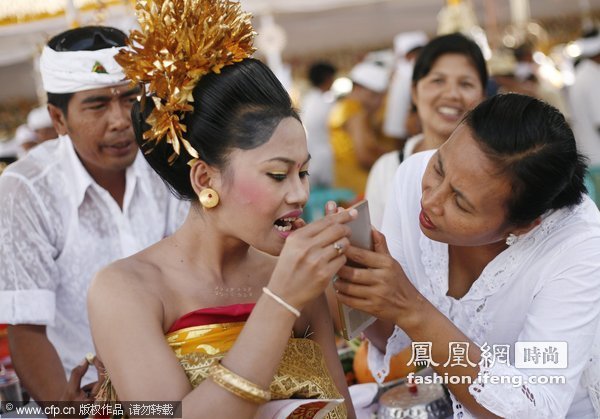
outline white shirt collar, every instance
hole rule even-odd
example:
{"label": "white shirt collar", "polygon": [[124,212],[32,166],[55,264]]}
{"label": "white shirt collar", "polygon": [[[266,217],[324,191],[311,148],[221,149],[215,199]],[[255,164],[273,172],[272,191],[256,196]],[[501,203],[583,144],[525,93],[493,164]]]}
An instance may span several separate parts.
{"label": "white shirt collar", "polygon": [[[67,164],[67,168],[70,172],[70,179],[71,179],[77,206],[81,205],[85,197],[86,192],[90,186],[104,189],[98,185],[83,165],[74,148],[72,141],[68,135],[63,135],[59,137],[64,148],[65,157]],[[141,159],[138,154],[133,164],[128,167],[126,171],[126,195],[130,195],[137,182],[137,178],[142,176]]]}

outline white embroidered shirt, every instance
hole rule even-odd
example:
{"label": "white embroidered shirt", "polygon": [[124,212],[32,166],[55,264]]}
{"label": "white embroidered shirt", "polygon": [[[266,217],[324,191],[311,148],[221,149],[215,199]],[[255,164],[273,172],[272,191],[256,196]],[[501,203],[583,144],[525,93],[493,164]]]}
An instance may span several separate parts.
{"label": "white embroidered shirt", "polygon": [[[588,196],[579,206],[554,211],[544,215],[542,223],[526,234],[490,262],[465,296],[458,300],[446,295],[448,290],[448,245],[430,240],[420,230],[418,218],[420,210],[421,180],[427,164],[435,150],[416,154],[399,166],[394,182],[394,192],[385,209],[383,229],[391,253],[420,292],[477,345],[510,345],[510,364],[495,363],[489,368],[482,367],[482,373],[500,376],[520,376],[524,384],[520,386],[504,383],[482,385],[475,383],[470,386],[470,392],[480,404],[499,416],[507,418],[591,418],[595,416],[588,390],[593,387],[600,388],[600,371],[593,346],[597,340],[597,329],[600,317],[600,213]],[[568,345],[568,366],[564,369],[515,369],[514,342],[555,342],[566,341]],[[410,344],[410,339],[401,329],[397,328],[388,341],[385,355],[370,346],[369,365],[379,381],[387,375],[390,357]],[[528,376],[563,375],[567,383],[537,385],[528,382]],[[470,418],[474,417],[454,398],[454,418]]]}
{"label": "white embroidered shirt", "polygon": [[[87,314],[86,299],[88,285],[97,271],[113,261],[133,254],[172,233],[185,218],[189,205],[176,199],[140,154],[126,172],[126,188],[122,210],[108,192],[96,183],[82,165],[68,137],[61,137],[34,148],[26,157],[7,168],[0,178],[0,194],[2,201],[0,208],[0,323],[46,325],[48,337],[55,346],[67,373],[85,358],[86,353],[95,352],[90,333]],[[94,374],[88,374],[85,381],[95,380]]]}

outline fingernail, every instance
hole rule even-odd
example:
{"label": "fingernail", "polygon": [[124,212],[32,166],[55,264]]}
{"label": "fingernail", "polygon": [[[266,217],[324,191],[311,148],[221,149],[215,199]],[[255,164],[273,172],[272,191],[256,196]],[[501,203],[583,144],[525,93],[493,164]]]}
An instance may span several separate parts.
{"label": "fingernail", "polygon": [[352,217],[353,217],[357,216],[358,212],[357,210],[353,208],[354,209],[350,209],[349,212]]}
{"label": "fingernail", "polygon": [[331,211],[335,209],[336,205],[336,203],[332,201],[328,201],[326,204],[326,206],[327,210]]}

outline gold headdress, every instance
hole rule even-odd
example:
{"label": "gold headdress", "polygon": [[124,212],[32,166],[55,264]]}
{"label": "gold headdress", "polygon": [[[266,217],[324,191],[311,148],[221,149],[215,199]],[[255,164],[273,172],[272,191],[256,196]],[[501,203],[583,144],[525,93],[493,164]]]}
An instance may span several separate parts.
{"label": "gold headdress", "polygon": [[179,157],[182,145],[192,158],[199,158],[198,153],[183,136],[187,128],[181,121],[184,113],[192,110],[192,90],[202,76],[211,72],[219,73],[222,67],[242,60],[250,56],[256,50],[252,45],[255,34],[251,25],[251,15],[242,11],[238,2],[227,0],[138,0],[136,12],[142,31],[133,30],[129,38],[129,49],[121,50],[115,60],[122,66],[128,79],[146,86],[152,95],[155,106],[147,121],[151,128],[142,135],[150,146],[145,152],[150,152],[157,143],[164,141],[172,145],[174,152],[168,159],[170,165]]}

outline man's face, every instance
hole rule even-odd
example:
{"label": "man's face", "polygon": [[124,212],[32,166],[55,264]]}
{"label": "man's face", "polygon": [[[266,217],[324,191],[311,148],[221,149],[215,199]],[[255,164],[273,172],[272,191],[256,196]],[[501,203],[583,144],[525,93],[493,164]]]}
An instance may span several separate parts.
{"label": "man's face", "polygon": [[59,134],[63,135],[68,134],[81,161],[91,175],[97,180],[99,176],[121,173],[134,162],[138,149],[134,136],[130,114],[132,106],[139,92],[137,88],[132,89],[127,85],[116,86],[89,90],[74,93],[68,105],[67,116],[50,104],[51,115]]}

